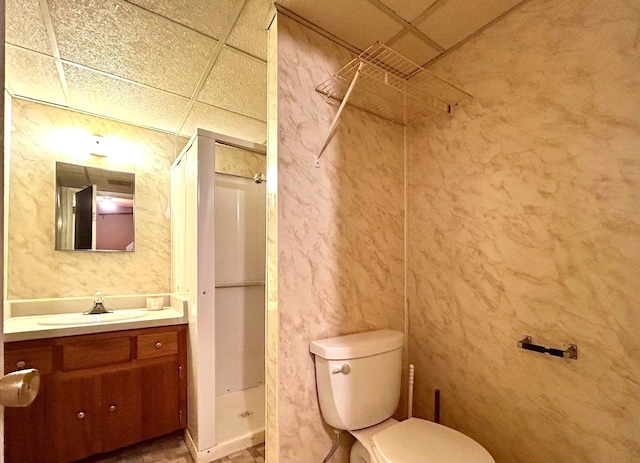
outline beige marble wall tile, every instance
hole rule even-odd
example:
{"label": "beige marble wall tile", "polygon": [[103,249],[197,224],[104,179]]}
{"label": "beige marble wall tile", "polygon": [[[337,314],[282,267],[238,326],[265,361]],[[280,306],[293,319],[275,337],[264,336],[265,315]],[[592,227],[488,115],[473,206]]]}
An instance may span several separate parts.
{"label": "beige marble wall tile", "polygon": [[[416,414],[431,419],[433,388],[441,388],[443,423],[465,432],[487,447],[498,462],[640,462],[640,336],[640,285],[640,87],[638,35],[640,11],[632,1],[534,0],[433,66],[436,73],[449,77],[476,97],[452,118],[433,117],[414,125],[409,132],[409,251],[410,359],[416,366]],[[580,346],[577,362],[519,350],[515,343],[526,333],[537,343],[557,348],[570,341]]]}
{"label": "beige marble wall tile", "polygon": [[279,462],[278,427],[278,354],[279,331],[278,310],[278,157],[278,119],[277,115],[278,99],[278,48],[277,44],[278,30],[278,19],[277,14],[273,19],[268,32],[267,95],[268,140],[267,145],[267,174],[269,178],[267,185],[267,266],[266,277],[267,297],[266,328],[266,363],[265,368],[266,406],[265,440],[266,450],[266,461],[273,463]]}
{"label": "beige marble wall tile", "polygon": [[226,145],[218,144],[216,148],[215,168],[216,172],[223,173],[250,178],[253,178],[256,173],[261,173],[266,175],[266,156],[262,154],[242,149],[231,147]]}
{"label": "beige marble wall tile", "polygon": [[[334,73],[353,57],[344,49],[284,16],[278,17],[277,48],[278,79],[277,96],[277,217],[270,216],[269,230],[273,233],[272,222],[277,219],[277,333],[269,333],[269,337],[278,336],[277,361],[269,360],[268,369],[277,368],[277,461],[271,456],[273,449],[268,445],[268,461],[281,463],[321,461],[331,448],[333,434],[323,423],[317,403],[313,358],[309,353],[309,342],[315,339],[387,327],[403,331],[404,326],[403,249],[404,217],[403,194],[403,128],[354,109],[347,109],[336,136],[322,158],[320,168],[313,167],[314,156],[322,144],[336,110],[314,91],[315,86]],[[345,435],[345,441],[333,462],[346,462],[349,438]],[[274,301],[270,300],[269,312],[274,311]],[[270,193],[270,208],[274,206]]]}
{"label": "beige marble wall tile", "polygon": [[[175,156],[175,136],[18,99],[13,99],[13,109],[9,188],[8,249],[8,298],[13,299],[87,296],[100,289],[107,295],[169,292],[170,287],[170,219],[169,214],[170,166]],[[119,253],[55,251],[54,198],[56,160],[136,173],[135,253]],[[133,150],[123,158],[113,160],[86,155],[81,158],[71,153],[73,137],[62,138],[63,143],[52,144],[51,136],[64,129],[81,129],[95,135],[121,137]]]}

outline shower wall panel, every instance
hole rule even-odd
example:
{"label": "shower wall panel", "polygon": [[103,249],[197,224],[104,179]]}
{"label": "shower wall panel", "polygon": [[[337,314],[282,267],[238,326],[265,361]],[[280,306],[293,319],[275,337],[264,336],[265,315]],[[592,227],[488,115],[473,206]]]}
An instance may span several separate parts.
{"label": "shower wall panel", "polygon": [[257,184],[250,179],[221,174],[216,174],[215,186],[216,280],[216,285],[264,281],[265,265],[265,190],[264,184]]}
{"label": "shower wall panel", "polygon": [[226,175],[216,174],[215,193],[216,299],[216,396],[264,384],[264,319],[265,233],[265,186],[250,179]]}
{"label": "shower wall panel", "polygon": [[216,364],[216,396],[250,388],[264,383],[265,374],[264,365],[264,325],[265,321],[264,312],[264,286],[259,286],[232,288],[216,288],[216,350],[218,354]]}
{"label": "shower wall panel", "polygon": [[188,341],[189,383],[188,440],[197,451],[202,451],[215,445],[215,330],[215,285],[215,265],[213,240],[214,232],[213,208],[214,194],[214,180],[211,174],[215,168],[215,134],[200,130],[190,140],[172,166],[172,291],[188,299],[189,336]]}

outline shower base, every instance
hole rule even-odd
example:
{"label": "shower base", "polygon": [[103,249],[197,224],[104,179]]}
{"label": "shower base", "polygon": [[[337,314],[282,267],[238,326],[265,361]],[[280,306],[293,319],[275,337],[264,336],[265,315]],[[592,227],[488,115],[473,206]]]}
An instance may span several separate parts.
{"label": "shower base", "polygon": [[265,388],[263,384],[252,388],[222,395],[216,397],[216,437],[217,445],[204,451],[196,452],[191,437],[186,431],[185,440],[196,463],[203,463],[222,458],[231,454],[264,442],[265,438]]}
{"label": "shower base", "polygon": [[240,439],[254,438],[258,433],[261,440],[256,440],[238,449],[239,450],[264,442],[265,420],[265,388],[263,384],[246,390],[226,394],[217,397],[216,412],[216,437],[218,442],[222,444],[234,442]]}

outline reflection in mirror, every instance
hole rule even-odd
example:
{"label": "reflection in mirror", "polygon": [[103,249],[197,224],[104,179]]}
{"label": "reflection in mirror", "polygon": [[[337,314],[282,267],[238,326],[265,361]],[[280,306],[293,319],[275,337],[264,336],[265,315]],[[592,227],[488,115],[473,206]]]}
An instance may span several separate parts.
{"label": "reflection in mirror", "polygon": [[130,251],[134,251],[134,208],[135,174],[131,173],[112,171],[92,167],[56,162],[56,250]]}

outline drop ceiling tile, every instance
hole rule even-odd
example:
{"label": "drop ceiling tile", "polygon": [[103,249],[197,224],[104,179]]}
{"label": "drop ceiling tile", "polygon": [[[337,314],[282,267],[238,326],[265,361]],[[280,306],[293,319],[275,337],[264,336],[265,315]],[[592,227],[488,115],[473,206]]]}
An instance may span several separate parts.
{"label": "drop ceiling tile", "polygon": [[233,10],[240,0],[126,0],[130,2],[190,28],[210,36],[218,40],[226,25]]}
{"label": "drop ceiling tile", "polygon": [[261,59],[266,61],[267,57],[267,32],[265,29],[265,23],[273,2],[269,0],[248,0],[245,5],[226,43]]}
{"label": "drop ceiling tile", "polygon": [[389,45],[393,50],[399,53],[415,63],[421,66],[429,61],[439,55],[439,52],[411,33],[408,33],[403,35],[396,41]]}
{"label": "drop ceiling tile", "polygon": [[198,96],[198,101],[243,114],[266,122],[266,63],[261,62],[225,48],[221,52],[217,61]]}
{"label": "drop ceiling tile", "polygon": [[70,65],[64,65],[64,70],[68,84],[72,108],[142,126],[169,131],[174,131],[187,110],[189,99],[149,88]]}
{"label": "drop ceiling tile", "polygon": [[377,41],[383,43],[401,31],[403,27],[366,0],[325,0],[321,1],[315,0],[282,0],[278,3],[305,19],[361,50],[366,49]]}
{"label": "drop ceiling tile", "polygon": [[201,128],[230,136],[257,143],[266,143],[267,133],[267,123],[260,121],[202,103],[196,102],[192,110],[179,133],[184,136],[191,136],[197,128]]}
{"label": "drop ceiling tile", "polygon": [[65,106],[66,102],[64,94],[59,78],[54,59],[49,56],[23,49],[10,46],[6,46],[6,84],[11,93],[15,96],[20,96],[58,105]]}
{"label": "drop ceiling tile", "polygon": [[61,55],[64,59],[151,86],[185,96],[191,95],[216,44],[215,40],[128,3],[117,0],[49,0],[50,9]]}
{"label": "drop ceiling tile", "polygon": [[448,49],[472,34],[485,25],[522,1],[523,0],[478,0],[471,2],[467,0],[448,0],[422,21],[414,25],[420,30],[443,47]]}
{"label": "drop ceiling tile", "polygon": [[383,3],[408,22],[411,22],[429,7],[437,1],[435,0],[382,0]]}
{"label": "drop ceiling tile", "polygon": [[5,41],[9,43],[51,55],[51,47],[43,17],[38,0],[7,0],[5,6],[6,24]]}

